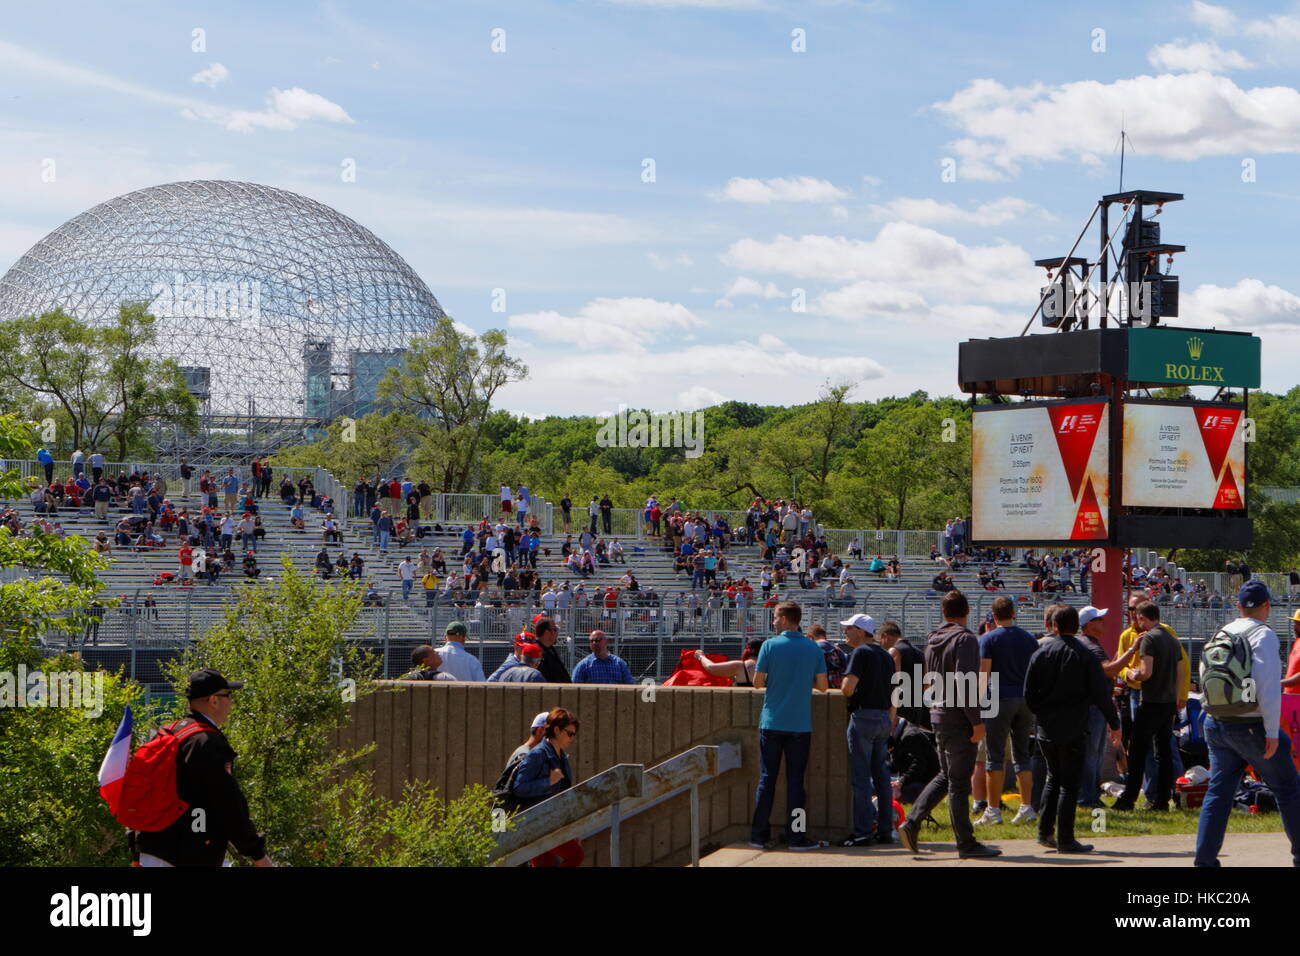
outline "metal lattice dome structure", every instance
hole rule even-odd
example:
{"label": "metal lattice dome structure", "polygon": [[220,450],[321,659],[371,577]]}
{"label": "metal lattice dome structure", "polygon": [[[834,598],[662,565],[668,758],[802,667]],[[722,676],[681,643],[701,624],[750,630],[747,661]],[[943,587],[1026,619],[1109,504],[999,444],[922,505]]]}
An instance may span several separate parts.
{"label": "metal lattice dome structure", "polygon": [[37,315],[59,308],[93,325],[113,321],[122,302],[147,302],[158,323],[157,357],[176,360],[201,404],[208,429],[247,432],[250,445],[300,440],[304,430],[336,416],[363,414],[373,408],[376,384],[416,335],[429,333],[444,312],[426,285],[397,253],[367,229],[333,209],[304,196],[263,185],[226,181],[191,181],[146,188],[111,199],[69,220],[35,245],[0,280],[0,318]]}

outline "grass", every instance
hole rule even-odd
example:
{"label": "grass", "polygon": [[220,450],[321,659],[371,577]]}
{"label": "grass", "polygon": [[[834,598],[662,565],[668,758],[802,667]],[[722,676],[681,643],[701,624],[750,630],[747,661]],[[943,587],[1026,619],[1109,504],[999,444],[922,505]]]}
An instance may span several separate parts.
{"label": "grass", "polygon": [[[1148,835],[1196,835],[1200,809],[1185,810],[1176,808],[1164,813],[1135,811],[1118,812],[1107,809],[1094,822],[1093,811],[1080,807],[1076,819],[1076,834],[1078,838]],[[1013,825],[1009,822],[1021,804],[1018,795],[1006,794],[1002,802],[1004,824],[1000,825],[983,825],[975,828],[977,837],[997,842],[1018,839],[1034,840],[1037,836],[1037,821]],[[1280,832],[1283,826],[1278,812],[1251,814],[1234,811],[1229,817],[1228,834],[1241,833]],[[934,810],[932,816],[942,825],[938,833],[951,836],[946,798]],[[934,839],[936,830],[923,826],[920,836],[921,840]],[[1094,829],[1095,823],[1105,829]]]}

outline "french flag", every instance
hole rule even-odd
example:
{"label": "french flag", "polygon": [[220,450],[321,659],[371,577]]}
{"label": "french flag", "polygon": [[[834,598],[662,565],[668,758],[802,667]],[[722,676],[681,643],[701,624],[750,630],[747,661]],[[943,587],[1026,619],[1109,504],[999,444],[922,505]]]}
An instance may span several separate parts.
{"label": "french flag", "polygon": [[102,762],[98,777],[100,793],[107,802],[111,813],[117,813],[123,780],[131,754],[133,723],[132,711],[128,704],[120,724]]}

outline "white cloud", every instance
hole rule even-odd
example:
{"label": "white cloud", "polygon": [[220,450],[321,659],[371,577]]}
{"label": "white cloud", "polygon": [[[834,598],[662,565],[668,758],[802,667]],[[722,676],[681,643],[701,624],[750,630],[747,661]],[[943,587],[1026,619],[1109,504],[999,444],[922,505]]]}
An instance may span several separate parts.
{"label": "white cloud", "polygon": [[872,314],[911,311],[925,308],[925,299],[920,293],[905,290],[883,282],[863,280],[820,295],[809,305],[813,313],[844,319],[860,319]]}
{"label": "white cloud", "polygon": [[1228,288],[1205,283],[1183,299],[1179,319],[1216,327],[1237,327],[1247,330],[1264,328],[1300,330],[1300,296],[1275,285],[1267,285],[1258,279],[1247,278]]}
{"label": "white cloud", "polygon": [[670,395],[683,404],[688,397],[709,404],[728,399],[765,403],[792,404],[814,400],[825,379],[875,380],[889,373],[878,361],[864,355],[812,355],[784,346],[774,349],[770,335],[764,345],[745,340],[656,351],[635,345],[622,349],[607,342],[598,360],[584,364],[576,387],[571,356],[547,344],[532,342],[517,349],[519,357],[530,366],[529,380],[503,388],[500,401],[509,407],[547,407],[559,414],[590,413],[623,405],[663,410]]}
{"label": "white cloud", "polygon": [[286,130],[296,128],[299,124],[315,120],[339,123],[350,123],[354,122],[342,107],[318,94],[295,87],[288,90],[271,89],[266,96],[264,109],[258,111],[234,110],[219,116],[200,114],[204,119],[217,119],[229,130],[237,132],[250,132],[259,127]]}
{"label": "white cloud", "polygon": [[1236,15],[1228,8],[1205,3],[1200,0],[1193,0],[1191,15],[1193,22],[1217,34],[1224,35],[1232,34],[1236,28]]}
{"label": "white cloud", "polygon": [[884,204],[872,205],[871,213],[878,218],[896,219],[921,224],[953,223],[988,227],[1008,222],[1034,211],[1043,212],[1038,206],[1020,198],[1008,196],[980,204],[971,210],[965,210],[951,202],[941,202],[931,198],[915,198],[901,197]]}
{"label": "white cloud", "polygon": [[734,242],[724,255],[725,262],[747,271],[773,272],[812,279],[848,282],[872,280],[927,294],[947,294],[962,300],[1021,302],[1038,287],[1031,257],[1022,248],[1005,243],[969,246],[932,229],[900,221],[884,225],[873,240],[856,240],[840,236],[808,235],[797,238],[779,236],[769,243],[747,238]]}
{"label": "white cloud", "polygon": [[786,294],[777,288],[774,283],[768,282],[765,286],[755,280],[745,277],[737,277],[724,295],[729,299],[744,296],[754,296],[766,299],[784,298]]}
{"label": "white cloud", "polygon": [[1172,42],[1155,46],[1148,53],[1148,61],[1158,69],[1173,72],[1189,72],[1204,71],[1216,73],[1253,68],[1253,64],[1237,51],[1221,49],[1215,42],[1191,42],[1180,39]]}
{"label": "white cloud", "polygon": [[544,339],[567,342],[588,348],[615,349],[647,341],[673,329],[692,329],[700,325],[700,321],[683,305],[646,298],[597,298],[586,303],[576,316],[565,316],[553,311],[520,314],[511,317],[509,323],[512,328],[527,329],[541,333]]}
{"label": "white cloud", "polygon": [[796,202],[807,202],[818,203],[831,202],[845,198],[847,194],[828,181],[805,176],[790,179],[776,178],[765,180],[737,177],[730,179],[719,198],[745,203]]}
{"label": "white cloud", "polygon": [[213,88],[227,80],[230,75],[228,68],[217,62],[194,74],[191,78],[191,82],[201,83]]}
{"label": "white cloud", "polygon": [[991,79],[975,80],[947,101],[933,104],[967,135],[947,145],[959,157],[958,176],[963,179],[994,180],[1016,174],[1021,163],[1068,160],[1096,166],[1108,159],[1118,135],[1118,118],[1126,113],[1128,128],[1143,131],[1138,144],[1146,155],[1170,159],[1192,160],[1208,156],[1300,152],[1300,90],[1283,86],[1242,89],[1230,79],[1204,72],[1143,76],[1111,82],[1083,81],[1054,86],[1038,83],[1025,87],[1007,87]]}
{"label": "white cloud", "polygon": [[721,404],[727,400],[725,396],[705,386],[697,385],[677,393],[677,402],[680,409],[686,411],[692,411]]}

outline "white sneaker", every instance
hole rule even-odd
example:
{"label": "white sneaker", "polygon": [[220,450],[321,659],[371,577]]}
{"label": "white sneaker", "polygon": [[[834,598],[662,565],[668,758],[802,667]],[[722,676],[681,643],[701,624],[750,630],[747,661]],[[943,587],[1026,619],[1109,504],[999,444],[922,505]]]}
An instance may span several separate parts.
{"label": "white sneaker", "polygon": [[974,821],[974,825],[995,824],[1003,824],[1001,809],[990,806],[986,808],[984,812],[979,818]]}
{"label": "white sneaker", "polygon": [[1034,822],[1037,818],[1037,814],[1033,807],[1027,804],[1023,804],[1017,811],[1011,822],[1015,824]]}

